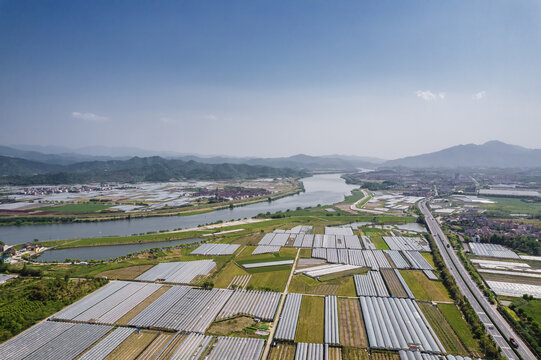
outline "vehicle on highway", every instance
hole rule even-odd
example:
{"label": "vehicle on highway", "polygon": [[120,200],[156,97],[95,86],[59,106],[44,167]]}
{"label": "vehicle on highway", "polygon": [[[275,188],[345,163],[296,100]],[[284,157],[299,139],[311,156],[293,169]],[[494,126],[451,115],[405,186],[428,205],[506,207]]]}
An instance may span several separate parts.
{"label": "vehicle on highway", "polygon": [[518,342],[512,337],[510,337],[509,340],[513,347],[518,348],[519,346]]}

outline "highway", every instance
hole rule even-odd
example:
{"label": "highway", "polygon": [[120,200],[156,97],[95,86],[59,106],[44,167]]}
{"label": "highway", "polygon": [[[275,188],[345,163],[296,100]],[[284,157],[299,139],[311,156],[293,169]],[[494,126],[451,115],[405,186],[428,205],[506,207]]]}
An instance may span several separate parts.
{"label": "highway", "polygon": [[491,305],[471,278],[469,274],[454,251],[452,247],[447,248],[449,242],[438,223],[427,208],[425,199],[419,203],[419,207],[424,216],[430,231],[442,255],[446,265],[455,279],[460,290],[469,301],[472,306],[485,326],[487,331],[494,339],[498,345],[502,350],[502,354],[509,359],[519,359],[508,342],[509,337],[513,337],[519,344],[517,351],[524,360],[533,360],[537,359],[522,340],[515,332],[495,307]]}

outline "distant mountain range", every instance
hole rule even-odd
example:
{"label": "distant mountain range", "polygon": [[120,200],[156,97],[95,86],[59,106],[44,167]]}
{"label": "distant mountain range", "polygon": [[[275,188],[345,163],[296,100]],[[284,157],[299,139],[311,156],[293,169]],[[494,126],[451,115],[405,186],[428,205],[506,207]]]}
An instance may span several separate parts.
{"label": "distant mountain range", "polygon": [[481,145],[471,144],[454,146],[446,149],[431,153],[388,161],[383,164],[384,167],[432,168],[526,168],[541,167],[541,149],[530,149],[497,141],[490,141]]}
{"label": "distant mountain range", "polygon": [[[110,181],[166,181],[170,179],[221,179],[296,176],[301,176],[313,171],[335,171],[352,172],[362,168],[370,169],[399,167],[416,168],[526,168],[541,167],[541,150],[511,145],[498,141],[490,141],[481,145],[472,144],[455,146],[436,152],[387,161],[376,158],[338,155],[314,156],[301,154],[288,157],[272,158],[235,157],[190,155],[171,152],[155,152],[134,148],[91,147],[74,150],[66,148],[29,146],[23,147],[14,147],[0,146],[0,179],[2,183],[31,184],[46,184]],[[52,153],[44,153],[38,150],[48,150]]]}
{"label": "distant mountain range", "polygon": [[242,164],[268,166],[280,168],[288,168],[310,170],[355,170],[359,168],[375,168],[378,164],[382,164],[386,160],[370,157],[348,156],[341,155],[313,156],[301,154],[288,157],[272,158],[213,156],[205,156],[172,152],[162,152],[126,147],[91,147],[72,149],[62,147],[34,146],[0,146],[0,156],[15,157],[33,161],[37,161],[51,164],[68,165],[83,161],[126,160],[135,157],[152,157],[157,156],[167,159],[176,159],[186,161],[192,160],[200,163],[215,164]]}
{"label": "distant mountain range", "polygon": [[67,184],[97,182],[129,182],[182,180],[186,179],[211,180],[250,179],[261,178],[294,177],[307,176],[306,172],[294,169],[242,164],[209,164],[199,163],[192,160],[188,161],[150,157],[143,158],[135,157],[128,160],[117,160],[82,162],[69,165],[46,164],[23,159],[0,156],[0,183],[24,185],[52,184]]}

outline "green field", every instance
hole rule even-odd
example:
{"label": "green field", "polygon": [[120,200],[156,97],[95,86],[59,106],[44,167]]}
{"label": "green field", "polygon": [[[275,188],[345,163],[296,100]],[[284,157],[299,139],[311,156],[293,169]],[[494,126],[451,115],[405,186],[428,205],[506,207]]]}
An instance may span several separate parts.
{"label": "green field", "polygon": [[383,250],[388,250],[390,249],[387,244],[383,239],[381,235],[372,234],[372,236],[368,235],[374,244],[376,248],[376,249]]}
{"label": "green field", "polygon": [[247,289],[256,290],[261,290],[283,292],[285,289],[290,273],[290,268],[285,270],[269,271],[266,272],[252,273],[252,278],[248,284]]}
{"label": "green field", "polygon": [[541,202],[536,202],[530,203],[526,202],[519,198],[503,197],[485,197],[495,202],[495,204],[480,204],[480,206],[489,210],[495,210],[502,211],[506,213],[517,213],[535,215],[541,213]]}
{"label": "green field", "polygon": [[345,276],[325,281],[320,281],[304,275],[294,275],[291,281],[288,291],[292,293],[299,293],[323,295],[353,296],[356,296],[355,285],[354,286],[353,276]]}
{"label": "green field", "polygon": [[48,212],[58,212],[76,214],[95,213],[109,208],[113,205],[106,204],[82,203],[78,204],[69,204],[57,206],[53,206],[43,207],[38,209],[39,211]]}
{"label": "green field", "polygon": [[432,301],[453,302],[449,294],[442,282],[429,280],[421,270],[401,270],[399,271],[417,300],[428,301]]}
{"label": "green field", "polygon": [[435,269],[436,267],[434,263],[433,255],[430,253],[421,253],[421,254],[426,261]]}
{"label": "green field", "polygon": [[323,343],[324,329],[324,297],[308,296],[303,296],[301,305],[295,338],[295,342],[318,343]]}
{"label": "green field", "polygon": [[212,279],[214,282],[214,286],[220,288],[227,288],[231,282],[234,277],[238,275],[247,275],[248,273],[243,269],[239,266],[233,262],[229,262],[219,273],[218,271]]}
{"label": "green field", "polygon": [[536,299],[527,301],[521,298],[514,298],[513,302],[517,307],[518,309],[522,309],[526,314],[526,315],[531,317],[535,321],[541,324],[541,299]]}
{"label": "green field", "polygon": [[365,235],[370,237],[371,241],[375,244],[376,249],[383,250],[388,250],[390,249],[384,240],[383,240],[382,236],[385,236],[385,232],[383,230],[375,228],[369,227],[363,227],[362,230]]}
{"label": "green field", "polygon": [[480,356],[480,351],[479,346],[477,342],[474,338],[466,321],[465,321],[456,305],[452,304],[438,304],[438,307],[455,332],[470,351],[475,351]]}
{"label": "green field", "polygon": [[345,197],[344,201],[342,203],[348,204],[352,204],[359,200],[363,198],[364,196],[363,192],[359,189],[356,189],[352,191],[351,195]]}
{"label": "green field", "polygon": [[464,346],[453,330],[451,326],[446,320],[443,314],[437,309],[439,308],[428,303],[418,303],[419,306],[446,350],[451,353],[466,356],[470,354]]}
{"label": "green field", "polygon": [[177,240],[194,238],[199,238],[204,234],[209,232],[197,231],[192,231],[188,232],[166,233],[157,233],[141,235],[127,236],[119,236],[103,237],[78,239],[51,241],[39,242],[46,247],[51,247],[55,246],[58,249],[78,247],[91,246],[116,245],[123,244],[144,243],[162,241]]}

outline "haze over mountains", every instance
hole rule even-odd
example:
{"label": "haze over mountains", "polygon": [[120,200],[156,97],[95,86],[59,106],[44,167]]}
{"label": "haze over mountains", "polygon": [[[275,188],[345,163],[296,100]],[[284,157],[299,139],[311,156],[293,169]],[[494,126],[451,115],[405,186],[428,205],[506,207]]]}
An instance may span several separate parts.
{"label": "haze over mountains", "polygon": [[430,168],[457,168],[461,167],[480,168],[524,168],[541,167],[541,149],[530,149],[519,146],[507,144],[499,141],[490,141],[481,145],[471,144],[455,146],[435,152],[388,161],[384,163],[384,167],[393,167]]}
{"label": "haze over mountains", "polygon": [[[225,179],[251,177],[299,176],[311,171],[355,171],[361,168],[369,169],[399,167],[420,168],[522,168],[541,167],[541,149],[530,149],[497,141],[490,141],[481,145],[470,144],[451,147],[436,152],[386,161],[378,158],[339,155],[315,156],[301,154],[288,157],[274,158],[263,158],[189,155],[172,152],[157,152],[134,148],[91,147],[74,150],[69,148],[26,146],[12,147],[0,146],[0,175],[5,183],[17,183],[26,184],[101,181],[166,181],[172,178],[201,179]],[[51,153],[45,153],[36,150],[47,150]]]}

